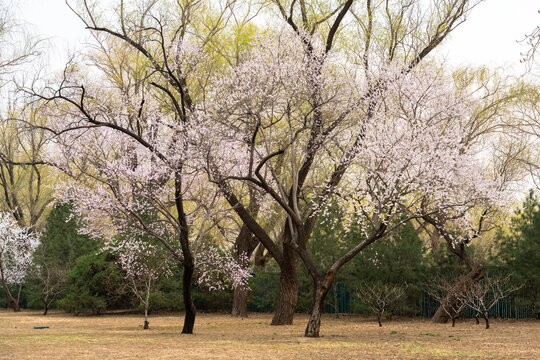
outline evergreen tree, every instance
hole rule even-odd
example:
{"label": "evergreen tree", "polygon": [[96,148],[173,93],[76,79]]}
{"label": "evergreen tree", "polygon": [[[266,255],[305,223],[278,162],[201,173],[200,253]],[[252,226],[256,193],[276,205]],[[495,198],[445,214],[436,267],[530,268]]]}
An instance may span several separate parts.
{"label": "evergreen tree", "polygon": [[509,235],[499,234],[499,250],[498,255],[495,259],[495,263],[499,268],[500,271],[512,274],[513,283],[519,285],[523,284],[523,286],[516,294],[522,304],[533,304],[537,316],[540,315],[540,210],[540,204],[538,198],[531,190],[523,203],[522,208],[518,210],[511,221],[510,231]]}
{"label": "evergreen tree", "polygon": [[41,237],[41,243],[37,249],[34,258],[34,268],[31,274],[27,279],[28,286],[27,297],[27,307],[45,307],[45,314],[54,301],[63,296],[68,278],[68,273],[75,265],[77,260],[82,256],[95,253],[99,248],[100,242],[87,235],[79,235],[79,219],[73,212],[72,204],[57,203],[53,208],[47,218],[44,230]]}
{"label": "evergreen tree", "polygon": [[127,285],[126,274],[116,266],[117,258],[112,254],[108,252],[101,252],[81,256],[77,261],[74,268],[68,272],[68,279],[66,291],[62,299],[58,301],[59,307],[69,312],[77,313],[86,312],[90,312],[97,314],[109,309],[119,309],[132,307],[132,302],[133,298]]}
{"label": "evergreen tree", "polygon": [[[422,286],[425,281],[429,267],[429,263],[426,253],[426,249],[412,223],[407,222],[395,231],[392,235],[373,244],[360,253],[353,262],[350,276],[353,289],[369,284],[370,286],[381,285],[392,285],[406,287],[406,292],[392,307],[389,312],[407,315],[415,315],[418,311]],[[367,311],[365,305],[356,300],[356,310]]]}

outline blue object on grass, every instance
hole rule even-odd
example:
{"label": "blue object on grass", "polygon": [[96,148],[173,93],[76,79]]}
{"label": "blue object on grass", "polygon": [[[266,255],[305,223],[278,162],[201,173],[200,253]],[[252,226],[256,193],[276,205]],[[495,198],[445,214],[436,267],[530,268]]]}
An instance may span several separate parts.
{"label": "blue object on grass", "polygon": [[34,326],[34,329],[45,329],[49,328],[49,326]]}

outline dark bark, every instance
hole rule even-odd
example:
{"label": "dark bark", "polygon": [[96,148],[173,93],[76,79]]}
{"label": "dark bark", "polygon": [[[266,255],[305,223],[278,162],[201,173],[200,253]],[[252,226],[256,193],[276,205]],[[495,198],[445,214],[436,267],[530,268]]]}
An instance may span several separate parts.
{"label": "dark bark", "polygon": [[487,313],[483,314],[483,317],[485,321],[485,328],[488,329],[490,328],[489,321],[489,319]]}
{"label": "dark bark", "polygon": [[382,326],[381,318],[382,316],[381,312],[378,312],[377,314],[377,318],[379,327],[383,327]]}
{"label": "dark bark", "polygon": [[2,275],[0,279],[2,283],[6,296],[8,299],[9,303],[15,312],[20,312],[20,307],[19,303],[18,298],[16,299],[13,297],[5,280],[2,271],[1,275]]}
{"label": "dark bark", "polygon": [[47,315],[49,307],[48,308],[48,304],[45,304],[45,306],[43,314],[45,316]]}
{"label": "dark bark", "polygon": [[333,283],[340,268],[353,258],[360,252],[368,246],[385,235],[388,226],[382,223],[369,237],[351,249],[334,263],[326,273],[323,280],[310,254],[305,247],[295,247],[296,251],[302,260],[306,268],[314,283],[313,304],[305,334],[306,337],[319,337],[320,325],[320,319],[325,299]]}
{"label": "dark bark", "polygon": [[278,301],[271,325],[292,325],[297,304],[298,294],[298,276],[297,272],[298,268],[298,263],[297,256],[292,248],[289,244],[283,243],[283,250],[284,260],[280,269],[280,284]]}
{"label": "dark bark", "polygon": [[192,294],[192,290],[193,274],[194,270],[193,266],[188,266],[184,265],[183,278],[183,298],[185,310],[184,326],[182,332],[184,334],[192,334],[194,326],[196,314],[196,309],[193,300]]}
{"label": "dark bark", "polygon": [[[250,213],[239,201],[232,190],[224,180],[218,180],[217,183],[225,198],[250,231],[263,245],[274,259],[280,268],[280,292],[277,307],[271,325],[288,325],[292,324],[297,301],[297,269],[298,263],[296,254],[291,246],[286,233],[282,241],[283,247],[280,248]],[[216,170],[212,176],[217,179],[221,179]]]}
{"label": "dark bark", "polygon": [[196,310],[193,300],[192,291],[194,268],[194,259],[189,244],[189,236],[187,219],[183,208],[182,179],[180,169],[178,172],[175,173],[175,203],[178,214],[178,219],[180,226],[180,231],[179,238],[182,250],[183,260],[183,299],[185,311],[184,325],[182,331],[183,334],[192,334],[195,322]]}
{"label": "dark bark", "polygon": [[456,326],[455,325],[455,317],[452,317],[452,327]]}
{"label": "dark bark", "polygon": [[144,322],[144,326],[143,328],[144,330],[149,329],[149,323],[146,319]]}
{"label": "dark bark", "polygon": [[13,311],[16,312],[20,312],[21,310],[20,306],[18,302],[11,302],[11,300],[9,301],[12,303]]}

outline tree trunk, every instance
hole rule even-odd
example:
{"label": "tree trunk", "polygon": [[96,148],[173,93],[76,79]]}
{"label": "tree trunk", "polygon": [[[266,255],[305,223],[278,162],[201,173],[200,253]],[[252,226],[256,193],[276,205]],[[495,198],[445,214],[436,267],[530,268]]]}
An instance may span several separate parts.
{"label": "tree trunk", "polygon": [[149,303],[150,291],[151,283],[150,281],[146,284],[148,284],[146,291],[145,304],[145,315],[144,326],[143,328],[144,330],[149,329],[149,323],[148,319],[149,309]]}
{"label": "tree trunk", "polygon": [[280,282],[279,295],[276,309],[272,320],[271,325],[292,325],[297,303],[298,295],[298,276],[297,271],[298,265],[297,256],[291,246],[285,243],[283,244],[284,256],[284,266],[280,266]]}
{"label": "tree trunk", "polygon": [[456,326],[455,325],[455,317],[452,317],[452,327]]}
{"label": "tree trunk", "polygon": [[378,312],[377,314],[377,318],[379,327],[383,327],[382,326],[381,318],[382,316],[381,312]]}
{"label": "tree trunk", "polygon": [[145,306],[145,313],[144,326],[143,328],[144,330],[149,329],[148,312],[148,306]]}
{"label": "tree trunk", "polygon": [[325,299],[328,293],[329,288],[324,289],[322,283],[318,282],[314,286],[314,296],[312,309],[305,332],[305,337],[319,337],[321,318],[323,308]]}
{"label": "tree trunk", "polygon": [[195,322],[196,310],[193,300],[192,293],[193,276],[195,264],[189,243],[189,227],[186,215],[184,211],[183,204],[182,179],[181,174],[182,166],[175,173],[175,202],[178,213],[178,219],[180,226],[180,231],[179,238],[182,249],[183,259],[183,299],[185,311],[184,325],[182,331],[183,334],[192,334]]}
{"label": "tree trunk", "polygon": [[431,321],[435,323],[447,323],[450,317],[443,307],[452,308],[460,300],[452,294],[465,292],[477,281],[483,277],[482,268],[480,265],[476,266],[467,274],[460,279],[449,294],[443,301],[432,318]]}
{"label": "tree trunk", "polygon": [[43,315],[46,316],[48,312],[48,308],[49,308],[48,304],[46,302],[44,310]]}
{"label": "tree trunk", "polygon": [[194,326],[196,313],[196,309],[193,301],[192,292],[192,284],[194,268],[195,267],[186,265],[185,264],[183,274],[183,298],[185,310],[185,315],[184,324],[182,332],[184,334],[192,334]]}
{"label": "tree trunk", "polygon": [[489,329],[490,328],[488,314],[486,313],[484,314],[483,315],[485,322],[485,329]]}
{"label": "tree trunk", "polygon": [[[256,238],[253,238],[251,232],[247,226],[243,224],[235,242],[236,259],[240,266],[246,268],[250,266],[250,259],[259,242]],[[231,311],[232,316],[244,318],[248,316],[247,311],[247,304],[249,292],[249,286],[241,286],[234,289],[232,312]]]}
{"label": "tree trunk", "polygon": [[477,325],[480,324],[479,315],[477,312],[475,316],[474,315],[476,322]]}
{"label": "tree trunk", "polygon": [[232,316],[239,317],[248,317],[247,308],[247,303],[249,292],[249,287],[238,287],[234,289],[233,300],[232,312]]}
{"label": "tree trunk", "polygon": [[6,282],[2,276],[1,282],[2,282],[6,296],[14,311],[15,312],[20,312],[20,307],[18,299],[15,299],[12,295]]}
{"label": "tree trunk", "polygon": [[298,287],[297,270],[295,267],[294,271],[285,271],[282,269],[280,276],[280,282],[279,295],[276,309],[272,320],[271,325],[292,325],[298,297]]}

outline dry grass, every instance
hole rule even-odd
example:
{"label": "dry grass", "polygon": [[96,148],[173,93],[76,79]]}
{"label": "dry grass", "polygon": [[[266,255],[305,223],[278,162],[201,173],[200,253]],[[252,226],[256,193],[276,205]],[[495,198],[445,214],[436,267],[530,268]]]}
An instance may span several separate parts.
{"label": "dry grass", "polygon": [[[435,324],[419,319],[404,319],[387,322],[380,329],[374,320],[352,316],[338,319],[326,315],[322,320],[321,339],[308,339],[301,336],[307,319],[307,315],[297,315],[294,326],[269,326],[270,314],[253,314],[247,319],[235,319],[225,314],[198,314],[194,335],[180,335],[182,315],[151,316],[150,321],[151,330],[142,330],[142,317],[132,315],[77,317],[60,313],[53,313],[44,318],[37,312],[25,311],[18,314],[0,309],[0,359],[172,359],[329,359],[540,359],[540,321],[493,320],[491,329],[485,330],[482,325],[475,325],[473,320],[458,322],[454,328],[447,324]],[[50,329],[34,330],[33,326],[48,325]]]}

